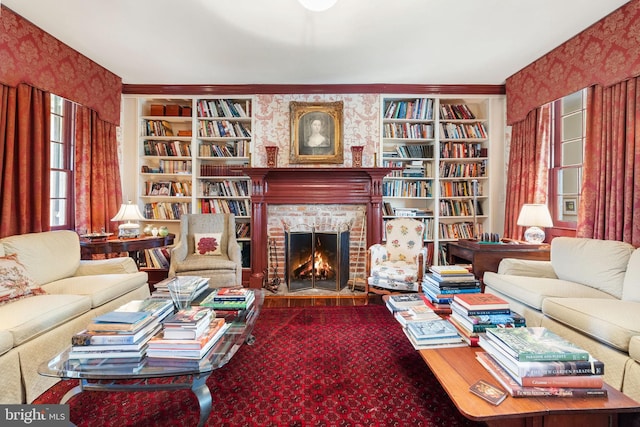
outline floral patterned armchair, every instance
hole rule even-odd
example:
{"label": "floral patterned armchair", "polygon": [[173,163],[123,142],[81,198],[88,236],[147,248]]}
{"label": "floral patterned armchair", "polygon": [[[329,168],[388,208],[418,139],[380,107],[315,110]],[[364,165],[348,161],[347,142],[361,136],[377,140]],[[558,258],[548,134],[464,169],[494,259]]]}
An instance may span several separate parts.
{"label": "floral patterned armchair", "polygon": [[368,249],[367,264],[367,273],[368,277],[364,292],[387,293],[394,291],[407,291],[416,292],[420,289],[427,256],[423,241],[425,226],[423,222],[412,218],[398,218],[385,222],[386,244],[374,244]]}

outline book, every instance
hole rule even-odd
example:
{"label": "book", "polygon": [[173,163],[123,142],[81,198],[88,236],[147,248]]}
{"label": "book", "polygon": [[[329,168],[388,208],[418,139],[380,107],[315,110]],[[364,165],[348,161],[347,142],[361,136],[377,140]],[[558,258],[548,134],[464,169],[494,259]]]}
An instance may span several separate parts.
{"label": "book", "polygon": [[249,289],[241,287],[227,287],[215,289],[213,292],[213,301],[246,301],[253,292]]}
{"label": "book", "polygon": [[424,304],[418,293],[407,293],[405,294],[399,294],[389,295],[388,300],[392,306],[399,308],[403,308],[407,309],[409,306]]}
{"label": "book", "polygon": [[111,358],[114,359],[125,358],[133,360],[141,360],[145,353],[146,349],[146,345],[139,350],[132,350],[126,351],[116,350],[94,351],[79,351],[70,350],[68,354],[68,359],[92,359],[103,358],[107,359]]}
{"label": "book", "polygon": [[491,384],[483,380],[479,380],[473,384],[469,387],[469,391],[477,396],[494,405],[499,405],[507,396],[506,392]]}
{"label": "book", "polygon": [[431,272],[436,273],[442,276],[447,275],[451,275],[470,274],[468,269],[462,266],[458,265],[433,265],[429,268]]}
{"label": "book", "polygon": [[408,330],[407,328],[403,328],[403,331],[416,351],[419,350],[441,348],[462,347],[467,345],[460,336],[435,339],[424,341],[417,340]]}
{"label": "book", "polygon": [[482,365],[509,393],[512,397],[607,397],[607,390],[603,388],[586,388],[564,387],[524,387],[517,383],[514,378],[510,376],[508,372],[488,354],[483,352],[478,352],[475,357]]}
{"label": "book", "polygon": [[522,327],[518,328],[491,328],[486,330],[486,338],[491,341],[498,347],[504,350],[506,354],[519,361],[543,361],[554,360],[561,361],[588,360],[590,356],[587,351],[572,343],[549,330],[543,327]]}
{"label": "book", "polygon": [[173,312],[174,307],[172,302],[169,300],[161,298],[149,298],[142,300],[134,300],[127,303],[115,310],[117,312],[147,312],[161,320]]}
{"label": "book", "polygon": [[498,361],[501,365],[515,376],[526,377],[554,376],[561,375],[572,375],[576,376],[591,375],[604,375],[605,369],[604,363],[592,357],[586,361],[555,361],[529,362],[517,361],[505,354],[493,345],[491,341],[486,339],[486,335],[481,335],[479,341],[480,347]]}
{"label": "book", "polygon": [[434,320],[427,320],[415,322],[410,322],[407,326],[408,332],[419,341],[426,340],[431,340],[441,338],[460,337],[454,326],[444,319],[436,319]]}
{"label": "book", "polygon": [[165,334],[158,334],[151,338],[148,343],[148,350],[159,349],[167,350],[171,349],[182,350],[200,350],[206,346],[210,340],[218,338],[226,328],[224,319],[213,318],[201,336],[191,339],[168,339]]}
{"label": "book", "polygon": [[510,310],[508,302],[496,295],[484,293],[477,293],[473,294],[458,294],[454,295],[453,300],[468,311],[469,314],[484,310],[487,311],[502,310],[499,312],[505,312],[506,310]]}
{"label": "book", "polygon": [[[173,358],[196,359],[200,359],[207,355],[207,354],[219,340],[226,331],[232,324],[223,321],[222,326],[219,328],[214,329],[203,338],[201,348],[173,348],[151,347],[147,349],[147,357],[152,358]],[[152,339],[150,343],[154,340]]]}
{"label": "book", "polygon": [[196,327],[199,323],[204,322],[208,323],[213,314],[212,310],[210,308],[201,306],[193,306],[179,310],[166,318],[163,323],[165,327],[169,326],[188,327]]}
{"label": "book", "polygon": [[415,322],[427,320],[435,320],[440,319],[440,316],[435,313],[432,310],[429,315],[424,314],[417,317],[408,310],[401,311],[395,311],[394,316],[399,323],[404,326],[411,322]]}
{"label": "book", "polygon": [[203,298],[199,305],[202,307],[209,307],[218,310],[243,310],[249,308],[253,303],[255,299],[255,296],[253,292],[249,292],[245,300],[215,300],[215,292],[212,292],[204,298]]}
{"label": "book", "polygon": [[478,333],[485,332],[487,328],[507,328],[522,327],[526,326],[524,317],[518,315],[514,316],[505,314],[477,316],[465,316],[457,311],[452,303],[452,310],[451,319],[455,319],[463,328],[471,333]]}
{"label": "book", "polygon": [[[147,312],[120,312],[119,315],[100,316],[93,319],[87,326],[85,330],[99,332],[106,332],[117,331],[135,333],[151,323],[159,323],[159,320],[154,316],[149,315]],[[136,318],[140,319],[132,323],[131,320]],[[124,322],[123,319],[130,319]],[[106,321],[110,319],[116,321]]]}
{"label": "book", "polygon": [[99,332],[84,330],[77,333],[72,336],[71,341],[72,346],[108,345],[134,344],[149,335],[155,335],[155,333],[161,329],[161,324],[154,322],[136,332],[132,333],[115,331],[108,332]]}

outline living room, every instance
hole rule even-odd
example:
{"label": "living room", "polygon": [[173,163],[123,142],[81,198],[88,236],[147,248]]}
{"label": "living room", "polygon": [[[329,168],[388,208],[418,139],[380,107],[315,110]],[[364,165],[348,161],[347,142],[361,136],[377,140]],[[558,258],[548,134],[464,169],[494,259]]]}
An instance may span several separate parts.
{"label": "living room", "polygon": [[[422,73],[422,78],[399,75],[396,65],[377,63],[381,73],[376,77],[356,73],[333,76],[315,71],[350,63],[347,39],[336,45],[333,63],[322,56],[323,68],[313,64],[310,58],[284,68],[255,64],[242,53],[237,62],[226,65],[228,77],[216,76],[217,71],[200,74],[197,66],[185,66],[183,60],[168,60],[183,50],[199,52],[195,45],[166,51],[158,62],[138,60],[133,45],[120,68],[111,68],[98,52],[106,46],[61,43],[71,36],[58,27],[58,34],[48,33],[44,18],[34,11],[34,3],[4,0],[0,20],[5,36],[0,42],[4,66],[0,66],[0,83],[15,88],[19,83],[67,98],[85,107],[86,121],[103,124],[89,124],[83,132],[90,134],[99,128],[111,149],[84,155],[91,168],[77,165],[78,176],[90,177],[74,189],[80,194],[67,205],[68,229],[80,232],[118,232],[118,223],[110,220],[129,199],[143,211],[146,205],[158,202],[179,203],[176,196],[164,197],[144,193],[146,182],[177,182],[185,178],[150,177],[142,173],[142,123],[153,120],[152,106],[179,106],[178,115],[159,114],[178,131],[195,131],[180,137],[195,149],[202,143],[197,133],[203,117],[196,109],[200,100],[227,99],[249,103],[251,111],[249,153],[239,155],[227,165],[257,175],[247,182],[266,190],[260,169],[283,175],[293,169],[302,174],[316,170],[328,183],[322,191],[329,192],[338,171],[380,169],[390,166],[385,158],[384,110],[391,102],[424,99],[443,105],[470,105],[483,120],[489,135],[484,143],[489,175],[481,181],[483,214],[463,221],[506,239],[522,240],[524,227],[516,221],[523,204],[548,204],[555,225],[545,229],[548,243],[557,235],[619,241],[640,247],[640,223],[635,213],[640,202],[637,168],[638,146],[631,134],[622,136],[615,149],[608,142],[605,121],[588,121],[587,138],[599,132],[600,147],[584,150],[582,193],[557,199],[559,183],[551,178],[549,159],[540,159],[539,152],[548,153],[549,146],[541,142],[552,123],[541,124],[550,112],[548,104],[584,89],[586,112],[622,120],[602,106],[587,103],[591,99],[605,100],[627,90],[630,98],[634,80],[640,73],[635,35],[640,1],[610,1],[580,23],[531,50],[517,48],[510,52],[509,72],[495,78],[483,74],[490,65],[466,65],[476,77],[446,73],[446,60],[435,68],[445,69],[443,74]],[[371,205],[369,199],[333,194],[319,202],[304,196],[318,196],[307,185],[284,189],[267,201],[246,199],[251,209],[263,209],[257,217],[246,215],[245,222],[259,225],[245,242],[250,261],[243,269],[243,284],[256,288],[284,273],[285,222],[301,227],[318,222],[330,211],[342,218],[331,223],[332,228],[345,222],[357,224],[351,231],[352,262],[357,280],[366,280],[365,255],[367,247],[382,240],[382,223],[377,203],[384,202],[382,193]],[[3,184],[0,237],[46,231],[56,227],[49,193],[44,196],[40,182],[49,182],[48,159],[34,159],[38,145],[32,145],[27,154],[15,154],[5,145],[8,132],[2,127],[2,144]],[[323,108],[322,113],[334,119],[335,151],[315,157],[304,154],[295,131],[303,123],[293,118],[296,104]],[[317,25],[318,35],[310,29],[288,57],[292,58],[316,42],[327,29],[325,19],[345,7],[340,0],[327,12],[302,11],[298,16],[311,28]],[[408,210],[425,207],[437,212],[434,224],[455,222],[442,216],[432,200],[407,198],[392,202]],[[142,225],[165,226],[180,240],[179,222],[146,218]],[[217,198],[198,195],[194,193],[184,199],[192,213],[201,212],[202,201]],[[255,34],[248,34],[246,51],[262,60]],[[291,214],[303,205],[326,204],[326,210]],[[195,170],[205,164],[219,165],[218,160],[204,161],[195,154],[188,156]],[[597,164],[605,152],[613,155],[611,168]],[[436,248],[447,242],[436,230],[431,242]],[[231,21],[247,12],[228,7]],[[156,25],[139,25],[148,36],[158,29]],[[163,67],[184,79],[154,73]],[[498,55],[479,48],[490,60],[500,63]],[[13,95],[3,92],[3,111]],[[201,180],[194,175],[188,179],[195,189]],[[276,263],[269,256],[271,243],[275,245]],[[342,193],[355,184],[340,182]],[[403,4],[392,16],[408,13]],[[287,203],[287,213],[272,211]],[[212,6],[217,14],[225,15],[222,6]],[[226,31],[235,30],[232,23],[224,22]],[[289,179],[298,184],[306,180],[298,176]],[[79,21],[84,12],[76,3]],[[638,114],[626,109],[629,119]],[[383,185],[384,177],[371,182]],[[12,110],[18,117],[25,109]],[[623,88],[607,89],[624,82]],[[2,116],[1,124],[13,120]],[[268,44],[289,42],[269,40]],[[49,148],[49,140],[39,146]],[[431,260],[438,261],[438,250]]]}

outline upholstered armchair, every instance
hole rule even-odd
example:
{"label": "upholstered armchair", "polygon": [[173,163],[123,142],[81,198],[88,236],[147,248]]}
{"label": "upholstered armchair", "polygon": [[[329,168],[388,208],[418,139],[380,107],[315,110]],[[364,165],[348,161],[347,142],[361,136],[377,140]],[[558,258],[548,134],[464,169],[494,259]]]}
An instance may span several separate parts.
{"label": "upholstered armchair", "polygon": [[236,239],[235,215],[217,213],[219,214],[183,214],[180,219],[180,240],[172,250],[170,262],[169,277],[190,275],[210,278],[209,287],[215,288],[229,286],[237,286],[242,284],[241,249]]}
{"label": "upholstered armchair", "polygon": [[398,218],[385,222],[386,244],[374,244],[368,249],[367,260],[367,273],[368,277],[364,292],[385,293],[404,291],[418,292],[420,288],[427,258],[423,240],[425,226],[423,222],[412,218]]}

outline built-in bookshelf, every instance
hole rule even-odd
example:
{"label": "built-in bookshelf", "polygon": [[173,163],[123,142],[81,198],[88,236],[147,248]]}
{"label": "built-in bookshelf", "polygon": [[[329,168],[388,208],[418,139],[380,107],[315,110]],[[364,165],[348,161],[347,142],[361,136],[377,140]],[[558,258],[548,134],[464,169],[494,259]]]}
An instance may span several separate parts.
{"label": "built-in bookshelf", "polygon": [[430,251],[430,264],[442,264],[446,262],[446,242],[464,238],[472,238],[489,229],[488,219],[490,206],[488,202],[489,178],[489,136],[490,101],[485,97],[462,97],[387,95],[381,97],[382,127],[380,165],[400,168],[383,179],[383,220],[404,216],[411,216],[424,222],[426,226],[424,241]]}
{"label": "built-in bookshelf", "polygon": [[249,228],[251,212],[249,179],[242,175],[241,168],[250,164],[250,159],[253,142],[253,100],[252,96],[238,97],[206,97],[188,96],[175,98],[153,97],[138,97],[139,141],[139,166],[138,199],[140,208],[147,221],[157,227],[167,225],[174,233],[179,234],[178,223],[182,213],[235,213],[239,233],[237,237],[243,249],[244,267],[250,267],[249,254],[250,237]]}

